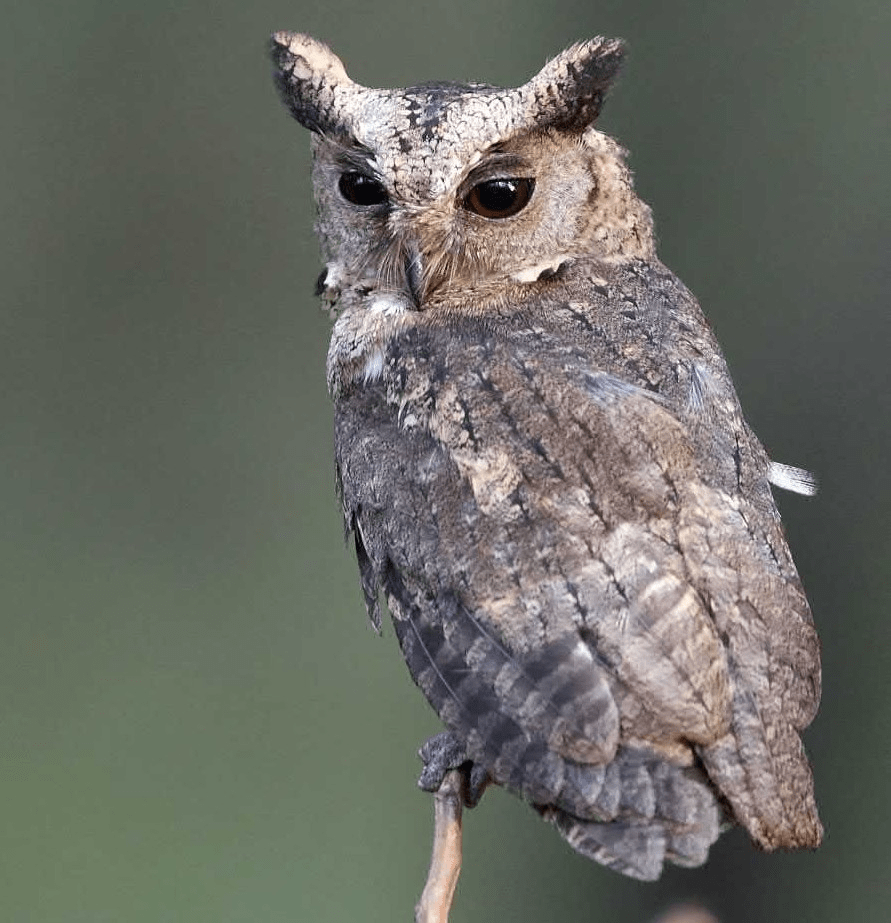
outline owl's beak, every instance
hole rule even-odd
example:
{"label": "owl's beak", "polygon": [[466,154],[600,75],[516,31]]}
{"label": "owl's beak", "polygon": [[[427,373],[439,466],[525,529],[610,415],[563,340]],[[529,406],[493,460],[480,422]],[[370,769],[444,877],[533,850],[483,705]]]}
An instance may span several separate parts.
{"label": "owl's beak", "polygon": [[413,302],[415,309],[419,309],[423,301],[425,293],[423,266],[423,261],[420,251],[413,245],[406,248],[404,260],[404,275],[407,292]]}

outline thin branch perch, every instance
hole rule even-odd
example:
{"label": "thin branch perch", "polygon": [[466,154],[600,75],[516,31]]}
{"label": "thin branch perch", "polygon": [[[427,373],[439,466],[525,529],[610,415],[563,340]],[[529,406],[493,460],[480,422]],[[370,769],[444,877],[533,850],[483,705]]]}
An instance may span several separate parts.
{"label": "thin branch perch", "polygon": [[415,923],[448,923],[448,916],[460,872],[462,859],[462,818],[465,778],[460,769],[453,769],[446,773],[440,786],[434,795],[434,834],[431,861],[426,884],[415,909]]}

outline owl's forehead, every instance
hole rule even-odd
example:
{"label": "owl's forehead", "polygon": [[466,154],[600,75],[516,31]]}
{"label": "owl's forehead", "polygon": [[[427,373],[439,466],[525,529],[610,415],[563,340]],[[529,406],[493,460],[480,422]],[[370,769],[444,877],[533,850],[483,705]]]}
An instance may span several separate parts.
{"label": "owl's forehead", "polygon": [[409,201],[431,200],[451,191],[460,181],[467,168],[477,160],[482,152],[516,131],[516,114],[509,104],[505,90],[484,85],[435,83],[408,88],[398,94],[388,91],[370,93],[353,125],[356,140],[372,154],[373,164],[383,177],[391,181],[399,195]]}

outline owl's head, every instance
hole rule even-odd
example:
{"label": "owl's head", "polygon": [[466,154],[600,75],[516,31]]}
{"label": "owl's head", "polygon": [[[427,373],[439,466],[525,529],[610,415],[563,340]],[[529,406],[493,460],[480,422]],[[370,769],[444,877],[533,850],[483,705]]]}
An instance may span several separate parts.
{"label": "owl's head", "polygon": [[421,310],[431,297],[447,292],[534,282],[553,273],[562,263],[585,256],[609,260],[654,256],[650,210],[636,197],[620,146],[593,127],[605,94],[621,63],[622,41],[599,38],[569,47],[520,88],[505,89],[479,84],[434,83],[402,89],[372,89],[354,83],[330,48],[306,35],[284,32],[273,35],[272,51],[280,93],[295,118],[313,133],[313,175],[320,235],[332,298],[348,288],[395,294]]}

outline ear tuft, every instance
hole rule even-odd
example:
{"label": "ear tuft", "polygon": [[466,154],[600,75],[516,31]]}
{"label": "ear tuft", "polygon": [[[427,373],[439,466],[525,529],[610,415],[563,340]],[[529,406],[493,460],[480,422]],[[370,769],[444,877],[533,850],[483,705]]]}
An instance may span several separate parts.
{"label": "ear tuft", "polygon": [[532,120],[540,127],[551,127],[567,131],[583,131],[595,121],[599,114],[606,93],[619,71],[625,52],[623,40],[598,37],[589,41],[575,44],[554,58],[534,77],[520,89]]}
{"label": "ear tuft", "polygon": [[274,64],[274,77],[282,99],[294,117],[305,127],[315,132],[336,134],[344,129],[343,115],[335,106],[335,90],[362,89],[349,78],[342,62],[327,45],[307,35],[294,32],[275,32],[270,41],[270,55]]}

